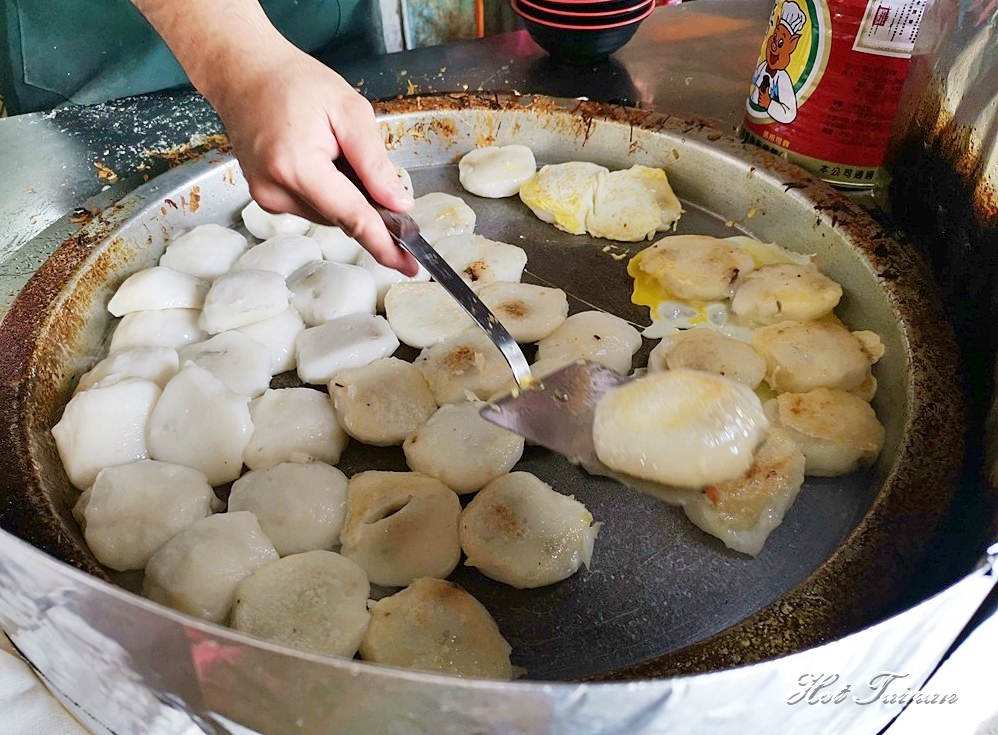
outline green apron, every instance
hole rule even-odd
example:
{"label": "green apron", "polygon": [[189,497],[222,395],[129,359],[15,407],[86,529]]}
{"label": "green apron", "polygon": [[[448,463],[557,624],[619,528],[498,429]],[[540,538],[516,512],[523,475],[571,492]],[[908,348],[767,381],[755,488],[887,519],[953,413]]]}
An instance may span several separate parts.
{"label": "green apron", "polygon": [[[65,103],[87,104],[189,84],[187,77],[165,44],[128,0],[0,0],[0,90],[9,114],[49,109]],[[379,52],[380,24],[372,0],[261,0],[269,17],[287,38],[306,51],[333,49],[332,57],[356,58],[358,54]]]}

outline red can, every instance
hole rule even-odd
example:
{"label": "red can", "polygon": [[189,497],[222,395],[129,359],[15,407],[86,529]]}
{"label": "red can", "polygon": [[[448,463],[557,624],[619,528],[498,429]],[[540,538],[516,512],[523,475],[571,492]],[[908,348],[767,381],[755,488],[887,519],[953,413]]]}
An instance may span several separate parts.
{"label": "red can", "polygon": [[752,80],[742,130],[746,139],[793,161],[833,184],[852,187],[871,187],[884,159],[900,94],[924,11],[931,0],[777,0]]}

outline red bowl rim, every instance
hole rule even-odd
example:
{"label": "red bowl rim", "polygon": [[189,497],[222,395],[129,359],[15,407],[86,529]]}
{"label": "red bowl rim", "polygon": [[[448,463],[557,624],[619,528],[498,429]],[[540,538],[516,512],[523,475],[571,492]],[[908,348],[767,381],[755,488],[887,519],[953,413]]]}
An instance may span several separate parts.
{"label": "red bowl rim", "polygon": [[654,3],[656,0],[639,0],[626,8],[608,11],[591,12],[567,10],[558,10],[551,7],[547,7],[528,0],[515,0],[516,3],[525,7],[528,11],[535,10],[560,16],[584,18],[598,18],[622,15],[633,12],[643,8],[650,3]]}
{"label": "red bowl rim", "polygon": [[590,31],[607,30],[627,26],[641,21],[648,17],[655,9],[654,0],[648,0],[648,8],[637,17],[625,21],[598,25],[586,26],[575,25],[545,21],[532,16],[520,6],[518,0],[510,0],[511,6],[515,12],[523,18],[539,25],[562,30],[583,31]]}
{"label": "red bowl rim", "polygon": [[575,5],[579,6],[592,5],[598,5],[607,2],[607,0],[552,0],[559,5]]}

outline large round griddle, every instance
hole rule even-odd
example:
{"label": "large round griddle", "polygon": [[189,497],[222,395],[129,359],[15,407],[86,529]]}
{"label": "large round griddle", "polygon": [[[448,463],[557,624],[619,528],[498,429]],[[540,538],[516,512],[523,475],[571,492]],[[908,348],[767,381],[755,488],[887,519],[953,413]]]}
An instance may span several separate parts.
{"label": "large round griddle", "polygon": [[[602,525],[591,568],[559,584],[536,590],[513,590],[462,566],[451,577],[484,602],[513,646],[513,660],[532,679],[628,678],[710,670],[781,655],[848,632],[875,619],[906,585],[952,495],[961,451],[962,419],[951,335],[940,319],[931,280],[919,259],[886,236],[864,211],[804,172],[697,122],[620,107],[544,98],[455,96],[395,100],[378,106],[381,123],[395,161],[411,171],[418,194],[443,190],[461,195],[478,214],[477,233],[523,247],[529,256],[524,280],[561,287],[569,294],[572,311],[598,307],[645,327],[648,310],[631,304],[627,259],[649,243],[625,244],[569,235],[537,220],[518,199],[486,200],[462,191],[455,162],[476,145],[518,143],[533,147],[540,163],[585,159],[618,169],[637,163],[664,167],[687,210],[676,231],[719,235],[749,234],[815,255],[821,268],[844,286],[846,295],[838,312],[851,327],[880,333],[887,351],[875,371],[880,386],[874,405],[888,432],[879,462],[866,471],[835,479],[808,478],[797,502],[756,559],[732,552],[688,522],[682,511],[604,478],[593,477],[559,457],[529,446],[519,466],[585,503]],[[80,373],[101,357],[113,320],[105,313],[107,298],[128,274],[155,263],[169,237],[205,221],[234,224],[249,195],[233,158],[215,153],[157,177],[87,224],[46,262],[12,305],[0,328],[0,414],[11,418],[0,446],[1,525],[63,560],[103,577],[111,577],[90,555],[70,514],[76,494],[64,476],[49,432]],[[349,474],[365,469],[406,469],[401,450],[368,448],[353,442],[340,465]],[[647,341],[635,364],[643,362],[652,343]]]}

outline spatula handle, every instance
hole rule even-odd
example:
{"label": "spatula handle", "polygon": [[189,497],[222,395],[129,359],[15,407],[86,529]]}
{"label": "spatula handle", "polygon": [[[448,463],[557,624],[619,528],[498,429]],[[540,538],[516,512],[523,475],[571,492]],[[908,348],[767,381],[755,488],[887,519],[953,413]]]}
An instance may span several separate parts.
{"label": "spatula handle", "polygon": [[511,369],[518,386],[525,389],[532,381],[530,367],[521,349],[509,332],[467,284],[425,239],[421,236],[418,225],[408,214],[393,212],[372,199],[354,170],[342,158],[336,161],[337,168],[363,193],[382,218],[388,230],[397,243],[413,256],[471,317],[499,349]]}
{"label": "spatula handle", "polygon": [[[398,237],[397,241],[426,269],[437,282],[447,290],[500,350],[514,375],[518,386],[525,388],[531,381],[531,373],[529,365],[521,349],[509,332],[474,292],[443,258],[417,233],[408,237]],[[394,218],[399,215],[389,212]],[[380,212],[382,208],[375,206]],[[402,216],[409,219],[408,215]]]}

